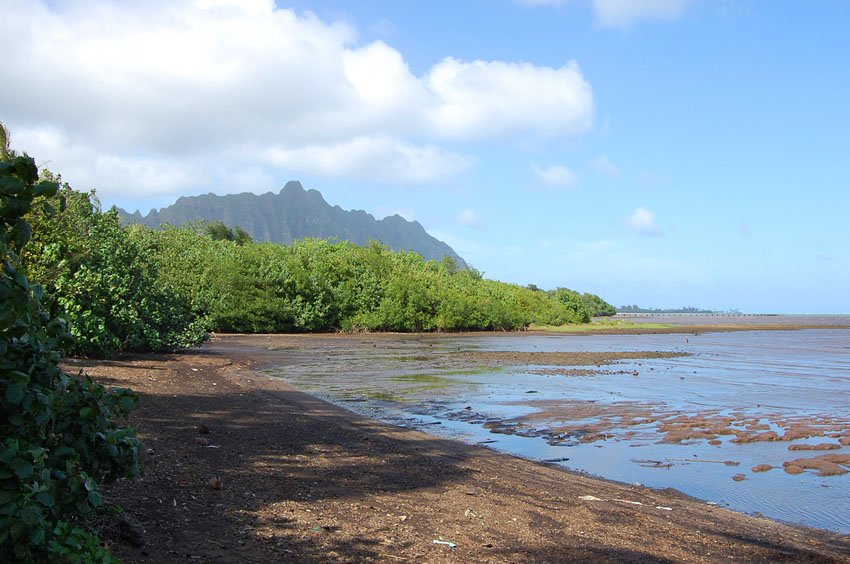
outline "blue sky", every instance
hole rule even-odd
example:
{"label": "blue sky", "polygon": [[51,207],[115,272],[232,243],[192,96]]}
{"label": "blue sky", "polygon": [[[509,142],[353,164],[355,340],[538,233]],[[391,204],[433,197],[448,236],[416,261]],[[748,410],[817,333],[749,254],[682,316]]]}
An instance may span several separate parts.
{"label": "blue sky", "polygon": [[291,178],[320,191],[331,204],[365,210],[379,217],[398,212],[447,242],[487,277],[548,288],[562,286],[597,293],[616,305],[693,306],[754,312],[850,312],[850,34],[850,3],[844,1],[626,0],[489,0],[445,2],[212,0],[130,2],[1,0],[0,45],[9,56],[0,59],[5,85],[0,91],[0,119],[11,128],[15,148],[27,151],[79,189],[96,189],[104,204],[148,211],[188,194],[277,191]]}

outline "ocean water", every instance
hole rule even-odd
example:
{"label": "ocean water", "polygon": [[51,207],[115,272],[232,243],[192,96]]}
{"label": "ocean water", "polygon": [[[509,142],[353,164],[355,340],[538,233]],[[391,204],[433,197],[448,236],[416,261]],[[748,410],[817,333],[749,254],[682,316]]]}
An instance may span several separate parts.
{"label": "ocean water", "polygon": [[[795,475],[785,472],[782,464],[800,458],[850,454],[850,446],[840,446],[840,437],[850,437],[850,327],[843,329],[822,329],[631,335],[549,335],[531,334],[440,336],[383,338],[377,347],[369,337],[342,340],[330,348],[316,347],[299,352],[297,363],[290,358],[277,369],[271,357],[268,371],[305,391],[371,417],[538,460],[552,461],[569,469],[623,482],[659,488],[672,487],[710,503],[787,522],[850,533],[850,474],[821,476],[811,469]],[[553,366],[508,365],[494,366],[474,361],[474,351],[557,352],[665,351],[688,355],[674,358],[621,361],[609,366],[587,367],[594,375],[553,374]],[[695,421],[726,429],[727,434],[716,436],[712,445],[706,437],[665,443],[664,422]],[[824,431],[822,436],[777,441],[733,442],[737,433],[782,432],[801,427]],[[829,451],[789,450],[822,443],[832,444]],[[850,323],[850,317],[829,317],[828,324]],[[774,469],[753,473],[752,467],[768,464]],[[791,324],[807,322],[805,318],[793,316]]]}

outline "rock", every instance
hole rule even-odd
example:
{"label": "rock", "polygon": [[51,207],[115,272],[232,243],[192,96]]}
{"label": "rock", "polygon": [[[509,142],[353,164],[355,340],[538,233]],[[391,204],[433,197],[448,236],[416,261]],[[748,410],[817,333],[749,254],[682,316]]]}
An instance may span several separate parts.
{"label": "rock", "polygon": [[214,476],[208,480],[206,484],[206,487],[211,490],[221,490],[222,486],[222,479],[218,476]]}

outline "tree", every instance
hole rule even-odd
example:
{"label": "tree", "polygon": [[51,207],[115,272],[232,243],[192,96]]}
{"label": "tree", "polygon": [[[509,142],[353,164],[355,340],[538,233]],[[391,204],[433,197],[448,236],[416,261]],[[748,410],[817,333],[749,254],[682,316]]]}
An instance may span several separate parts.
{"label": "tree", "polygon": [[[61,189],[47,201],[54,208],[62,208],[49,214],[38,207],[26,215],[33,228],[33,240],[22,256],[22,265],[27,274],[44,285],[48,304],[56,314],[65,315],[71,323],[71,332],[76,338],[69,353],[99,356],[109,356],[122,351],[169,351],[198,344],[206,337],[205,320],[198,317],[187,298],[161,279],[157,262],[138,240],[131,238],[129,229],[121,226],[116,209],[103,213],[94,194],[74,191],[64,183]],[[60,181],[49,173],[45,176]]]}
{"label": "tree", "polygon": [[220,221],[208,222],[205,230],[212,240],[217,241],[234,241],[239,245],[243,245],[254,241],[252,237],[240,227],[236,226],[235,231]]}
{"label": "tree", "polygon": [[8,130],[4,124],[0,121],[0,161],[9,161],[15,157],[15,153],[11,150],[10,137]]}

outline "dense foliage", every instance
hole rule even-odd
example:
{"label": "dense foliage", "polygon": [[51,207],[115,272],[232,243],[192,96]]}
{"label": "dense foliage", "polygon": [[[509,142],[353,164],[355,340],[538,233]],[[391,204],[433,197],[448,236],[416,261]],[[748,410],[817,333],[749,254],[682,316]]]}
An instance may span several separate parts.
{"label": "dense foliage", "polygon": [[222,222],[218,221],[212,221],[205,224],[205,232],[214,240],[221,240],[234,241],[238,244],[245,244],[253,241],[252,237],[240,227],[236,226],[235,230],[230,228]]}
{"label": "dense foliage", "polygon": [[42,287],[31,283],[20,268],[20,256],[32,233],[25,216],[32,209],[35,198],[40,200],[38,213],[46,216],[54,211],[44,198],[55,198],[57,183],[40,181],[32,158],[12,156],[5,144],[5,131],[2,127],[4,152],[0,157],[0,253],[3,263],[0,285],[0,441],[0,561],[110,561],[95,534],[86,529],[86,519],[102,504],[99,485],[122,476],[134,477],[139,471],[139,444],[132,429],[119,424],[138,401],[129,390],[108,391],[87,377],[64,375],[59,367],[60,351],[70,340],[65,319],[48,314],[41,305]]}
{"label": "dense foliage", "polygon": [[581,296],[581,300],[592,317],[602,317],[615,315],[617,312],[614,306],[603,300],[602,298],[595,294],[587,293],[583,293]]}
{"label": "dense foliage", "polygon": [[71,332],[76,337],[69,352],[76,354],[107,356],[123,351],[164,351],[187,347],[201,342],[206,334],[205,321],[196,315],[187,299],[159,278],[160,268],[156,261],[121,224],[115,211],[102,212],[97,201],[92,194],[75,191],[66,185],[47,201],[55,209],[60,201],[67,203],[61,211],[46,214],[40,209],[33,210],[26,216],[33,228],[33,239],[23,254],[23,265],[29,277],[40,282],[45,288],[48,304],[55,313],[64,315],[71,322]]}
{"label": "dense foliage", "polygon": [[459,269],[453,260],[427,261],[417,254],[394,252],[378,243],[363,247],[347,242],[307,239],[286,246],[268,243],[239,244],[225,239],[214,240],[204,230],[169,227],[157,232],[138,227],[132,234],[155,256],[166,282],[191,298],[198,314],[207,317],[213,330],[239,332],[301,332],[345,330],[402,331],[516,330],[533,324],[556,325],[589,321],[590,313],[577,293],[563,289],[553,294],[485,279],[473,269]]}

